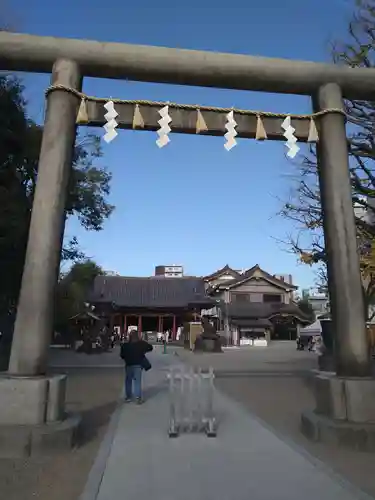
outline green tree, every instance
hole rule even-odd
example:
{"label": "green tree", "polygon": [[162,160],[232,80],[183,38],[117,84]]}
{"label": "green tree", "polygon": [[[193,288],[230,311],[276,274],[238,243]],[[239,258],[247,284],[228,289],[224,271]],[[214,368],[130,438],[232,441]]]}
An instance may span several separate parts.
{"label": "green tree", "polygon": [[[6,332],[6,341],[2,340],[0,351],[9,351],[12,324],[21,282],[32,205],[37,179],[39,154],[43,128],[28,118],[26,102],[23,95],[23,87],[20,80],[12,76],[0,76],[0,250],[0,331]],[[76,216],[85,229],[97,231],[101,230],[105,221],[115,208],[108,202],[111,176],[104,167],[97,166],[97,161],[101,156],[100,142],[98,137],[91,134],[77,137],[69,185],[66,209],[66,216]],[[74,238],[63,247],[62,259],[71,260],[78,260],[84,257],[79,248],[78,239]]]}
{"label": "green tree", "polygon": [[104,270],[92,260],[89,259],[84,261],[74,263],[70,269],[66,274],[62,275],[59,281],[56,292],[55,321],[55,330],[62,334],[70,333],[71,325],[71,318],[76,315],[84,312],[88,310],[87,301],[88,295],[91,288],[96,277],[105,274]]}
{"label": "green tree", "polygon": [[[0,314],[14,307],[17,300],[25,253],[32,203],[37,180],[39,154],[43,130],[43,127],[27,119],[26,103],[23,97],[23,87],[18,79],[4,76],[0,78],[0,193],[1,197],[0,218],[0,273],[2,277],[0,287]],[[78,138],[74,153],[73,166],[70,176],[66,210],[67,216],[77,216],[83,226],[88,230],[100,231],[114,208],[107,200],[110,189],[111,176],[106,169],[95,165],[95,161],[101,156],[99,138],[93,135]],[[83,257],[75,237],[63,248],[62,259],[75,260]]]}
{"label": "green tree", "polygon": [[[375,143],[374,139],[375,121],[375,101],[366,101],[346,100],[345,104],[348,121],[348,143],[353,206],[356,216],[358,247],[361,258],[366,314],[369,315],[369,307],[375,300],[375,226],[372,221],[362,216],[361,212],[366,211],[368,215],[375,214]],[[287,243],[290,249],[307,265],[318,264],[319,285],[326,288],[326,256],[324,242],[322,217],[315,148],[313,147],[298,167],[290,198],[282,207],[281,215],[295,223],[296,231],[288,236]],[[356,11],[349,25],[347,41],[334,43],[332,52],[333,62],[354,67],[375,68],[375,0],[358,0],[356,4]]]}

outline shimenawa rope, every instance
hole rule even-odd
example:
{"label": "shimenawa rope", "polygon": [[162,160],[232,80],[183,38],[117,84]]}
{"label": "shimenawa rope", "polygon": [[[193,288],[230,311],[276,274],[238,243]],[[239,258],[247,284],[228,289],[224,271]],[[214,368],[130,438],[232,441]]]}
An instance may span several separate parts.
{"label": "shimenawa rope", "polygon": [[327,114],[335,113],[343,115],[346,117],[345,111],[339,108],[328,108],[312,114],[301,114],[279,113],[263,111],[259,111],[231,108],[225,108],[209,106],[186,104],[145,100],[127,100],[111,98],[103,98],[87,95],[72,88],[59,84],[50,86],[45,91],[47,97],[52,91],[62,90],[74,94],[83,101],[101,102],[105,103],[111,101],[115,104],[123,104],[149,106],[158,106],[163,107],[167,105],[171,108],[175,109],[218,112],[223,113],[228,113],[232,111],[237,114],[261,117],[287,118],[289,116],[293,119],[314,119]]}

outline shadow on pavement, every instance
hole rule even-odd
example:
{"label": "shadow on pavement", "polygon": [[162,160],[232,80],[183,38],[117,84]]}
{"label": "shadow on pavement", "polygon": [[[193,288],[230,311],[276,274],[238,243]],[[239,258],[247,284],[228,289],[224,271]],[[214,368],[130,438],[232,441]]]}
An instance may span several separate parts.
{"label": "shadow on pavement", "polygon": [[79,438],[78,443],[80,447],[91,441],[97,436],[98,432],[103,426],[107,425],[112,415],[119,403],[118,401],[113,401],[99,406],[87,409],[81,412],[82,421],[81,428],[79,434]]}
{"label": "shadow on pavement", "polygon": [[146,387],[143,391],[144,398],[146,401],[152,399],[162,393],[164,393],[168,391],[168,386],[167,382],[164,382],[159,385],[148,387]]}

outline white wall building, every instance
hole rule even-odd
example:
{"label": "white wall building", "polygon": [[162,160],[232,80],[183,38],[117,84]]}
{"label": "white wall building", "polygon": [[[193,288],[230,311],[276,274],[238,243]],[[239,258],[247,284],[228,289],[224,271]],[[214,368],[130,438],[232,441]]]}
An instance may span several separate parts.
{"label": "white wall building", "polygon": [[174,264],[170,264],[172,265],[160,265],[155,267],[155,276],[174,277],[183,277],[184,275],[184,271],[183,266]]}
{"label": "white wall building", "polygon": [[316,318],[321,315],[325,314],[329,309],[329,301],[328,297],[324,294],[315,294],[308,297],[308,301],[312,308],[314,312]]}

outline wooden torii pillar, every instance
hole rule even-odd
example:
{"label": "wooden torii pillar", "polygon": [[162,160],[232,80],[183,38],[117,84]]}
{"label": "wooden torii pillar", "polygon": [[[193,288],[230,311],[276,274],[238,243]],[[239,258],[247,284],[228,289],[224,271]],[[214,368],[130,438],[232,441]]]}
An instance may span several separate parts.
{"label": "wooden torii pillar", "polygon": [[[47,357],[53,325],[54,292],[58,277],[62,242],[64,233],[66,197],[76,133],[76,118],[80,100],[75,94],[59,90],[50,93],[47,99],[46,115],[38,167],[38,178],[34,197],[27,249],[21,288],[17,311],[9,368],[9,372],[14,375],[29,376],[45,374],[47,367]],[[53,63],[51,85],[64,85],[80,91],[82,84],[81,70],[75,61],[64,59],[60,59]]]}

